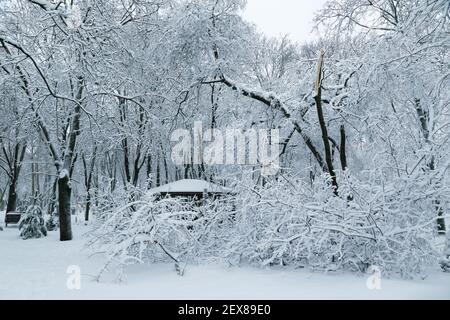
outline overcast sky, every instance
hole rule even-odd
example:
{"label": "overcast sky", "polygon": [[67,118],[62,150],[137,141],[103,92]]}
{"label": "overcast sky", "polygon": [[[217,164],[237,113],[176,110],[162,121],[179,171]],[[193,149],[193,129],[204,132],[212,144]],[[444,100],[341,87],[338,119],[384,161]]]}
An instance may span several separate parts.
{"label": "overcast sky", "polygon": [[302,42],[316,38],[310,33],[313,27],[312,20],[316,11],[322,7],[326,0],[248,0],[248,4],[244,13],[244,17],[258,26],[261,31],[271,36],[277,36],[281,34],[289,34],[294,41]]}

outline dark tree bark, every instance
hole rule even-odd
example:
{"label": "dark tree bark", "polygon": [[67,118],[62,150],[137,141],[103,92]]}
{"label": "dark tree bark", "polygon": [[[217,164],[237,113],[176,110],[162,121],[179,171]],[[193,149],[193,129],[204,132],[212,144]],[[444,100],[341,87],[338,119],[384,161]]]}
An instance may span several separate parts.
{"label": "dark tree bark", "polygon": [[9,186],[9,187],[6,212],[8,213],[11,212],[15,212],[17,207],[17,200],[16,183],[11,183]]}
{"label": "dark tree bark", "polygon": [[157,161],[156,172],[156,187],[160,187],[161,185],[161,171],[160,164],[160,160],[158,157]]}
{"label": "dark tree bark", "polygon": [[[141,140],[144,136],[147,122],[145,111],[141,105],[139,107],[137,123],[139,140],[134,150],[134,154],[132,151],[133,149],[129,142],[128,138],[125,134],[121,141],[124,160],[125,183],[129,183],[136,187],[138,185],[141,169],[145,165],[146,159]],[[126,121],[130,121],[127,116],[128,111],[127,106],[126,99],[122,98],[119,98],[120,120],[121,125],[125,128],[129,125]],[[132,163],[132,171],[130,168]]]}
{"label": "dark tree bark", "polygon": [[4,196],[7,188],[2,188],[4,189],[0,189],[0,211],[3,211],[5,209],[5,205]]}
{"label": "dark tree bark", "polygon": [[8,195],[6,212],[15,212],[17,208],[17,197],[18,199],[17,190],[17,186],[24,157],[25,157],[26,145],[20,143],[16,143],[14,147],[14,151],[10,153],[4,145],[2,148],[5,158],[9,168],[8,172],[9,178]]}
{"label": "dark tree bark", "polygon": [[55,161],[59,175],[58,182],[58,199],[59,205],[58,209],[59,213],[60,231],[60,241],[68,241],[72,240],[71,217],[71,192],[72,192],[70,179],[71,173],[73,170],[76,157],[76,153],[75,153],[77,137],[80,134],[81,104],[85,83],[83,77],[78,77],[78,84],[76,97],[76,102],[69,134],[67,144],[66,152],[64,153],[62,165],[60,161]]}
{"label": "dark tree bark", "polygon": [[[415,102],[417,114],[420,122],[422,135],[423,135],[426,144],[431,145],[430,136],[430,131],[429,124],[430,118],[429,111],[424,108],[423,107],[420,99],[416,99]],[[444,210],[439,199],[434,201],[434,203],[438,217],[437,222],[437,230],[440,235],[445,235],[447,230],[444,215]],[[428,169],[431,171],[436,171],[436,163],[435,156],[432,154],[427,164]]]}
{"label": "dark tree bark", "polygon": [[[170,182],[169,174],[169,170],[167,160],[165,155],[164,153],[162,154],[163,158],[164,169],[165,177],[166,182],[165,180],[165,182],[166,184]],[[163,153],[163,150],[162,151]]]}
{"label": "dark tree bark", "polygon": [[328,130],[325,119],[323,111],[322,102],[322,77],[324,56],[324,52],[322,51],[319,58],[317,74],[316,85],[316,94],[314,98],[316,103],[318,117],[321,130],[322,134],[322,138],[324,146],[325,159],[329,174],[331,175],[333,188],[334,188],[334,193],[338,196],[338,186],[336,174],[334,169],[332,152],[329,139]]}
{"label": "dark tree bark", "polygon": [[[130,183],[131,181],[130,163],[129,154],[129,150],[128,139],[126,135],[122,138],[122,139],[121,143],[123,152],[124,162],[124,170],[126,183]],[[122,124],[122,126],[126,126],[127,114],[126,100],[122,98],[119,98],[120,121]]]}
{"label": "dark tree bark", "polygon": [[184,167],[184,179],[188,179],[189,175],[189,171],[190,167],[189,164],[185,164]]}
{"label": "dark tree bark", "polygon": [[70,178],[68,174],[61,176],[58,180],[58,193],[59,211],[60,233],[60,241],[69,241],[73,238],[72,234],[71,221],[71,193]]}
{"label": "dark tree bark", "polygon": [[346,133],[345,126],[343,125],[341,125],[340,130],[340,150],[339,148],[340,155],[341,167],[344,171],[348,169],[347,155],[346,152]]}
{"label": "dark tree bark", "polygon": [[94,169],[96,160],[97,152],[97,146],[95,146],[92,153],[91,159],[90,166],[88,166],[85,155],[83,153],[82,158],[82,163],[83,161],[85,187],[87,195],[86,196],[85,217],[85,221],[87,222],[89,221],[91,205],[91,190],[93,178]]}

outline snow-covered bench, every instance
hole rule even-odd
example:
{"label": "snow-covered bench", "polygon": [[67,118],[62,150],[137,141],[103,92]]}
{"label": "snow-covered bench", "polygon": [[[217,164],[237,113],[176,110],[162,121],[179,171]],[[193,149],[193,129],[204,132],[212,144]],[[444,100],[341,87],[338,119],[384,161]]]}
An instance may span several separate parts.
{"label": "snow-covered bench", "polygon": [[8,212],[10,213],[6,213],[5,218],[5,226],[8,227],[8,224],[18,224],[20,220],[21,216],[21,214],[16,212]]}

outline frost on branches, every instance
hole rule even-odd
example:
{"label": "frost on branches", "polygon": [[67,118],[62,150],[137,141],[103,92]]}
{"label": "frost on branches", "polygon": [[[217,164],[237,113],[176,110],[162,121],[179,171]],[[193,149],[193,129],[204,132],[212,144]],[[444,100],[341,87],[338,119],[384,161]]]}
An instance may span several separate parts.
{"label": "frost on branches", "polygon": [[130,264],[161,261],[174,262],[176,270],[181,276],[186,264],[197,259],[199,253],[206,254],[209,249],[202,237],[207,236],[213,221],[225,226],[227,218],[221,218],[224,206],[218,201],[206,201],[202,203],[192,200],[167,198],[158,200],[151,195],[143,196],[140,200],[106,211],[99,217],[88,245],[96,252],[106,254],[107,260],[104,269],[100,272],[99,277],[112,266],[125,266]]}
{"label": "frost on branches", "polygon": [[[365,273],[370,266],[379,266],[386,275],[398,275],[407,278],[423,275],[426,267],[432,264],[437,264],[441,255],[435,244],[437,236],[434,197],[447,200],[448,188],[441,185],[432,186],[422,183],[426,177],[404,177],[385,182],[379,171],[368,172],[360,181],[348,173],[340,175],[340,196],[335,196],[326,175],[309,185],[292,177],[272,181],[263,186],[239,186],[234,197],[200,204],[180,199],[157,199],[144,196],[138,201],[106,211],[102,216],[90,244],[95,251],[106,253],[109,261],[102,272],[114,264],[125,265],[145,262],[174,261],[178,271],[185,265],[208,259],[217,259],[234,264],[250,263],[262,266],[289,265],[320,271],[348,271]],[[430,187],[435,191],[433,196],[428,196]]]}
{"label": "frost on branches", "polygon": [[[85,224],[94,227],[88,244],[93,251],[107,255],[104,271],[116,266],[171,260],[181,275],[186,265],[213,259],[235,264],[286,265],[324,271],[365,272],[373,264],[387,273],[411,277],[423,274],[428,264],[448,271],[450,243],[444,248],[450,210],[450,47],[449,0],[425,0],[405,1],[329,0],[314,18],[323,37],[300,45],[285,37],[270,38],[259,33],[241,14],[245,0],[134,1],[100,0],[67,1],[54,0],[0,1],[0,208],[5,201],[7,212],[21,212],[26,197],[36,197],[43,211],[52,214],[46,225],[48,231],[59,227],[61,241],[72,241],[71,206],[77,206],[83,211]],[[251,135],[253,131],[279,129],[279,175],[263,177],[260,165],[238,165],[226,155],[226,165],[207,163],[200,155],[222,157],[232,149],[216,132],[229,129]],[[145,194],[150,190],[181,180],[211,180],[233,190],[233,197],[197,202],[179,199],[155,199]],[[41,216],[34,208],[26,212],[21,230],[24,237],[45,235]],[[183,166],[173,162],[174,135],[181,130],[188,133]],[[236,157],[246,156],[251,143],[232,137],[237,147]],[[198,121],[211,133],[194,131]]]}
{"label": "frost on branches", "polygon": [[35,239],[45,237],[47,236],[47,231],[44,220],[42,210],[39,206],[34,205],[27,208],[26,212],[21,218],[19,223],[20,237],[25,240],[30,239]]}
{"label": "frost on branches", "polygon": [[[425,266],[436,263],[440,254],[435,245],[436,233],[435,226],[436,222],[435,207],[432,197],[426,197],[430,186],[425,185],[415,178],[400,178],[393,181],[383,181],[379,172],[369,172],[366,177],[367,183],[341,175],[340,197],[333,196],[331,188],[324,178],[310,186],[295,180],[288,182],[282,180],[258,189],[248,187],[241,199],[242,208],[237,217],[236,233],[228,245],[231,256],[238,253],[241,259],[264,265],[278,264],[312,268],[316,270],[347,270],[366,273],[367,268],[373,265],[380,267],[387,274],[399,274],[404,277],[413,277],[424,272]],[[448,197],[448,187],[437,189],[435,196]]]}

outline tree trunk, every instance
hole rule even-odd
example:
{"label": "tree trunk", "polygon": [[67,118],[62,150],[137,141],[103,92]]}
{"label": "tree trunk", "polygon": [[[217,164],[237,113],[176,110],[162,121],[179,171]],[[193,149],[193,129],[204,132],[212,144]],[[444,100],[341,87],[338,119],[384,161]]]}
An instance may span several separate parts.
{"label": "tree trunk", "polygon": [[152,158],[150,154],[148,154],[147,157],[147,169],[146,167],[147,175],[147,188],[150,189],[152,188],[152,178],[153,180],[152,173]]}
{"label": "tree trunk", "polygon": [[9,186],[9,190],[7,203],[7,207],[6,211],[7,213],[16,211],[17,201],[17,194],[16,185],[17,185],[16,181],[12,181]]}
{"label": "tree trunk", "polygon": [[[430,115],[428,110],[423,107],[420,99],[415,99],[415,105],[417,113],[420,123],[421,127],[420,127],[426,144],[432,146],[430,139],[430,122]],[[444,210],[439,199],[438,199],[433,202],[436,208],[437,216],[438,216],[437,223],[437,230],[440,235],[446,235],[446,225],[445,218],[443,218],[444,214]],[[427,164],[429,171],[435,171],[436,169],[435,157],[434,154],[431,154],[431,158]]]}
{"label": "tree trunk", "polygon": [[161,185],[161,171],[160,164],[160,160],[158,157],[157,161],[156,174],[156,187],[160,187]]}
{"label": "tree trunk", "polygon": [[341,139],[340,144],[340,158],[342,170],[345,171],[348,167],[347,157],[346,152],[346,135],[345,126],[343,125],[341,125],[340,130],[340,135]]}
{"label": "tree trunk", "polygon": [[438,218],[437,222],[438,226],[438,233],[441,235],[446,235],[447,231],[445,218],[443,217],[444,215],[444,211],[441,206],[440,201],[437,201],[435,202],[438,214]]}
{"label": "tree trunk", "polygon": [[55,210],[55,208],[57,201],[57,195],[58,179],[55,179],[52,189],[52,193],[50,201],[48,208],[48,213],[49,215],[53,215]]}
{"label": "tree trunk", "polygon": [[323,66],[324,52],[322,51],[319,58],[316,83],[316,96],[314,97],[316,104],[320,127],[322,132],[322,138],[324,146],[326,164],[328,169],[329,174],[331,175],[332,181],[333,190],[336,195],[338,195],[338,186],[337,179],[333,164],[332,153],[329,138],[327,126],[326,124],[322,106],[322,76]]}
{"label": "tree trunk", "polygon": [[6,159],[10,159],[8,163],[10,171],[10,181],[8,191],[7,212],[15,212],[17,208],[17,185],[19,178],[22,164],[25,156],[26,144],[17,143],[14,148],[14,152],[12,152],[8,157],[8,153],[4,147],[2,149]]}
{"label": "tree trunk", "polygon": [[97,154],[97,146],[95,146],[92,153],[90,165],[89,168],[85,156],[86,155],[82,154],[82,161],[84,170],[85,186],[87,195],[86,196],[85,218],[85,221],[88,222],[89,220],[89,216],[91,205],[91,190],[93,177],[94,173],[95,165]]}
{"label": "tree trunk", "polygon": [[71,219],[71,193],[70,178],[68,174],[65,174],[58,179],[58,194],[59,210],[60,232],[60,241],[68,241],[72,240]]}
{"label": "tree trunk", "polygon": [[165,154],[163,154],[163,160],[165,175],[166,183],[167,185],[170,181],[169,176],[169,172],[167,160]]}
{"label": "tree trunk", "polygon": [[76,97],[77,103],[75,107],[72,121],[71,130],[68,137],[67,146],[63,159],[63,167],[58,169],[59,178],[58,181],[58,193],[59,211],[60,233],[60,241],[68,241],[72,240],[71,215],[71,186],[70,181],[74,166],[77,157],[75,152],[77,137],[80,133],[81,104],[84,87],[84,79],[80,75],[78,78],[78,91]]}
{"label": "tree trunk", "polygon": [[6,188],[2,189],[0,189],[0,211],[3,211],[5,208],[4,195],[6,191]]}
{"label": "tree trunk", "polygon": [[[32,161],[31,166],[31,193],[32,197],[35,197],[36,195],[36,191],[35,189],[36,185],[35,178],[35,169],[34,158],[32,158],[31,161]],[[33,154],[33,151],[32,152]]]}
{"label": "tree trunk", "polygon": [[87,193],[86,199],[85,216],[85,221],[88,222],[89,220],[90,214],[91,202],[91,198],[89,190]]}

